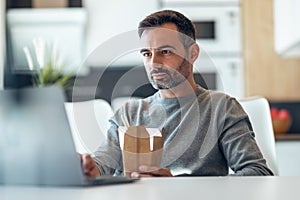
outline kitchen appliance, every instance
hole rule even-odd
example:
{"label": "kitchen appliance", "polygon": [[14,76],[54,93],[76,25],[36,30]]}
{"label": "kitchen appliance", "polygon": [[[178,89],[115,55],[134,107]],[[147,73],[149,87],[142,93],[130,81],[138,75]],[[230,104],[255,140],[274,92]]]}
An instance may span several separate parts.
{"label": "kitchen appliance", "polygon": [[243,81],[243,74],[242,55],[241,38],[240,5],[238,0],[233,1],[225,0],[208,1],[200,0],[189,0],[185,1],[181,0],[164,0],[161,2],[164,9],[170,9],[178,11],[182,13],[190,19],[191,19],[195,26],[196,30],[196,40],[202,50],[199,57],[195,64],[194,71],[195,74],[199,73],[204,74],[211,73],[215,74],[215,88],[208,88],[225,92],[232,96],[239,98],[243,97],[243,90],[244,86]]}
{"label": "kitchen appliance", "polygon": [[[242,58],[235,56],[209,56],[209,54],[202,49],[199,57],[194,65],[194,75],[201,74],[206,82],[208,89],[210,89],[224,92],[232,96],[237,98],[241,98],[244,96],[243,91],[244,84],[243,83],[243,75]],[[213,75],[215,76],[206,76],[209,74]],[[210,80],[211,77],[214,80]]]}

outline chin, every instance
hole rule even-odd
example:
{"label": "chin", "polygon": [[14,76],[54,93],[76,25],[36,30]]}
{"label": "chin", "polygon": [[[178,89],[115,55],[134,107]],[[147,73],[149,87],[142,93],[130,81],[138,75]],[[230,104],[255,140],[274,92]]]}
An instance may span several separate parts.
{"label": "chin", "polygon": [[152,84],[152,87],[157,90],[159,90],[170,89],[167,87],[162,85]]}
{"label": "chin", "polygon": [[156,89],[162,90],[166,89],[170,89],[169,85],[163,84],[162,84],[155,82],[156,83],[152,83],[153,87]]}

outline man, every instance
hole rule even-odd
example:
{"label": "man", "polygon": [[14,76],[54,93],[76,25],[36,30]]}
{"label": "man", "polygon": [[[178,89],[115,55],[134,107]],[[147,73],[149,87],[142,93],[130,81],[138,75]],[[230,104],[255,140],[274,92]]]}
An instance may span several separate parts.
{"label": "man", "polygon": [[139,34],[142,47],[140,51],[150,81],[155,88],[159,90],[156,94],[145,99],[127,103],[123,108],[119,110],[111,120],[111,127],[108,132],[108,137],[104,144],[98,148],[93,159],[88,155],[82,156],[84,171],[88,176],[92,176],[122,173],[122,157],[119,145],[118,127],[123,125],[121,116],[125,114],[131,126],[142,125],[148,127],[165,128],[165,135],[162,160],[160,166],[140,166],[139,171],[131,173],[131,177],[160,176],[183,176],[187,175],[198,176],[223,176],[228,174],[229,167],[234,171],[234,175],[272,175],[272,171],[268,167],[255,141],[251,125],[248,117],[235,99],[224,94],[206,90],[195,83],[193,76],[193,65],[199,54],[200,50],[195,41],[195,30],[191,21],[181,14],[174,11],[166,10],[151,14],[139,23]]}

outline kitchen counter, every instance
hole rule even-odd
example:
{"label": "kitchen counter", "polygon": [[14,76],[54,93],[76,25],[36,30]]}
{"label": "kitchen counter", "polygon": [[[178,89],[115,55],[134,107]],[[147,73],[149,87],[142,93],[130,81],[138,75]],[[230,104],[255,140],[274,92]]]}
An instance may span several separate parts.
{"label": "kitchen counter", "polygon": [[275,136],[276,141],[289,141],[300,140],[300,133],[292,133],[294,134],[289,133],[288,134],[276,135]]}

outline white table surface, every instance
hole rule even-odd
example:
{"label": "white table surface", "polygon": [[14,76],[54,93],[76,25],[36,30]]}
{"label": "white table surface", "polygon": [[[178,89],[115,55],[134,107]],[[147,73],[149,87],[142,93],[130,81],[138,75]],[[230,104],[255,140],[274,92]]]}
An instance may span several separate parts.
{"label": "white table surface", "polygon": [[0,186],[0,199],[3,200],[60,200],[58,199],[67,200],[104,200],[108,199],[117,200],[142,200],[148,200],[187,199],[201,199],[206,200],[210,199],[225,200],[233,200],[237,199],[250,200],[283,200],[287,199],[292,200],[300,200],[300,177],[194,177],[190,178],[184,177],[176,178],[160,178],[142,179],[135,183],[115,185],[99,186],[82,188],[78,187],[45,187],[23,186]]}

